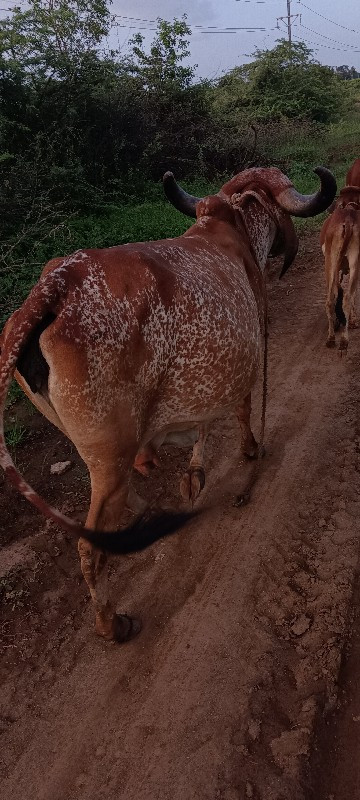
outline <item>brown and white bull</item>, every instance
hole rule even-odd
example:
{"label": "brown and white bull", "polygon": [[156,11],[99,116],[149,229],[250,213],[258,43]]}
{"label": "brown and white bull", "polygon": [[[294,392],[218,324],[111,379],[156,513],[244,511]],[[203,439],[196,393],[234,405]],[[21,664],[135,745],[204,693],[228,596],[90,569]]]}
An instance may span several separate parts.
{"label": "brown and white bull", "polygon": [[0,405],[2,410],[13,373],[36,407],[72,440],[89,469],[91,480],[91,502],[85,529],[47,505],[18,474],[0,434],[0,461],[10,479],[31,503],[64,528],[80,536],[79,549],[82,570],[95,605],[97,633],[108,639],[126,640],[140,628],[130,617],[115,614],[107,593],[104,551],[133,552],[180,525],[184,520],[181,515],[142,522],[117,534],[102,532],[118,530],[126,504],[133,501],[130,482],[133,465],[143,471],[155,460],[158,448],[163,442],[187,440],[195,443],[190,469],[182,481],[183,492],[195,500],[204,482],[203,452],[207,428],[214,419],[235,411],[242,429],[244,449],[252,457],[257,447],[250,428],[250,393],[259,371],[261,356],[262,277],[269,255],[285,253],[284,273],[297,252],[297,238],[289,215],[304,217],[317,215],[331,203],[336,191],[335,179],[325,168],[317,168],[322,188],[313,195],[303,197],[277,168],[245,170],[223,186],[218,195],[198,199],[184,193],[169,172],[164,180],[166,194],[178,209],[198,219],[182,237],[160,241],[127,245],[100,250],[84,250],[49,263],[21,308],[12,315],[3,332],[0,366]]}
{"label": "brown and white bull", "polygon": [[[341,329],[339,348],[343,351],[347,351],[349,339],[349,328],[357,326],[354,311],[356,292],[360,275],[360,187],[349,185],[341,189],[332,214],[325,220],[320,233],[320,241],[325,259],[326,299],[326,311],[328,319],[328,335],[326,343],[327,347],[335,347],[335,330]],[[344,293],[342,284],[344,275],[348,275],[348,285]]]}

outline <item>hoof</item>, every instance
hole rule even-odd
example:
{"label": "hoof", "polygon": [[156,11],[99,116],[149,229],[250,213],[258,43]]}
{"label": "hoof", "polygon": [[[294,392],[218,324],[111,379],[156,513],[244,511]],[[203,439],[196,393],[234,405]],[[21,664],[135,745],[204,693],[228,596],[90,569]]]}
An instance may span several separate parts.
{"label": "hoof", "polygon": [[190,467],[183,476],[180,482],[180,492],[183,499],[193,504],[200,494],[205,485],[205,470],[201,467]]}
{"label": "hoof", "polygon": [[114,614],[112,618],[109,617],[105,619],[100,616],[102,615],[97,616],[96,621],[95,628],[97,635],[108,641],[127,642],[136,636],[142,628],[140,619],[125,614],[123,615]]}
{"label": "hoof", "polygon": [[234,499],[233,506],[238,508],[248,504],[250,500],[250,493],[244,493],[239,495]]}
{"label": "hoof", "polygon": [[259,458],[263,458],[266,454],[266,450],[264,446],[259,446],[256,442],[254,447],[250,450],[245,449],[244,452],[245,457],[249,460],[255,460]]}
{"label": "hoof", "polygon": [[341,339],[339,345],[339,350],[343,352],[341,353],[346,353],[346,352],[348,348],[348,340],[346,339]]}
{"label": "hoof", "polygon": [[125,614],[116,615],[114,616],[113,639],[119,643],[124,643],[131,640],[140,633],[142,627],[140,619],[136,617],[132,617]]}
{"label": "hoof", "polygon": [[335,348],[336,344],[335,340],[335,336],[331,336],[330,338],[329,336],[326,342],[326,347],[329,348]]}

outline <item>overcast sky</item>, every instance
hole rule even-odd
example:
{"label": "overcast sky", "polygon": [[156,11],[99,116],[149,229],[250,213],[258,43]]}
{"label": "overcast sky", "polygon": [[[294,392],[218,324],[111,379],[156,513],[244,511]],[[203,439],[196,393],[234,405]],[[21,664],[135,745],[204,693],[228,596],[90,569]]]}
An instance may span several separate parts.
{"label": "overcast sky", "polygon": [[[277,18],[287,14],[286,0],[113,0],[111,8],[113,13],[120,15],[117,20],[119,24],[114,40],[123,49],[133,33],[140,28],[148,44],[154,35],[154,23],[149,21],[159,17],[169,20],[186,13],[193,32],[191,38],[191,62],[198,64],[198,76],[213,78],[235,66],[250,60],[246,56],[252,53],[255,48],[271,48],[277,39],[287,35],[286,25],[281,21],[277,30]],[[293,39],[303,39],[314,51],[314,56],[322,63],[332,65],[348,64],[360,70],[360,0],[303,0],[291,0],[291,14],[302,16],[292,20]],[[241,31],[220,33],[227,27],[264,28],[253,32]],[[207,25],[211,32],[205,33]],[[139,18],[135,21],[127,18]]]}
{"label": "overcast sky", "polygon": [[[237,65],[251,60],[251,55],[255,48],[263,49],[272,48],[278,39],[288,36],[286,22],[276,20],[287,13],[286,0],[113,0],[110,9],[117,17],[118,27],[111,32],[108,44],[112,47],[119,47],[124,53],[132,35],[139,30],[144,35],[147,47],[155,35],[156,19],[160,17],[170,21],[186,13],[192,32],[190,43],[191,54],[190,63],[198,65],[197,72],[198,77],[215,78]],[[293,40],[304,40],[314,51],[314,57],[322,63],[334,66],[344,64],[355,67],[360,72],[360,0],[291,0],[292,26]],[[26,0],[3,0],[0,4],[0,19],[7,15],[6,9],[20,2],[22,9],[26,8]],[[225,31],[225,28],[244,28],[245,30]]]}

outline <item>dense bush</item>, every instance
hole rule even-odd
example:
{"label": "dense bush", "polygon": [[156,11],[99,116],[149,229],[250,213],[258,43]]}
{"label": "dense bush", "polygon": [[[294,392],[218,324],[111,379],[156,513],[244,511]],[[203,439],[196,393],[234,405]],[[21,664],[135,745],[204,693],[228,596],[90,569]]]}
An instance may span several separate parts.
{"label": "dense bush", "polygon": [[286,41],[282,41],[274,49],[266,51],[256,51],[254,62],[233,69],[218,82],[215,105],[219,113],[255,120],[275,120],[286,119],[307,120],[317,123],[328,123],[340,116],[342,107],[342,93],[339,79],[331,68],[318,64],[312,59],[311,51],[304,43],[296,42],[291,45]]}

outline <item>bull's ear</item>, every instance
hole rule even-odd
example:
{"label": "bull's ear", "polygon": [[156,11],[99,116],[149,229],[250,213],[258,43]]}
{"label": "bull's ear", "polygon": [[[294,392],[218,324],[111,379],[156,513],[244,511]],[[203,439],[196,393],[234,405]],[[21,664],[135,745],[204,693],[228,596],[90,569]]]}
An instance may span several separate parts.
{"label": "bull's ear", "polygon": [[281,221],[281,227],[280,229],[283,242],[284,261],[282,269],[278,278],[282,278],[294,261],[298,251],[298,247],[299,243],[295,228],[291,219],[288,215],[284,215]]}

